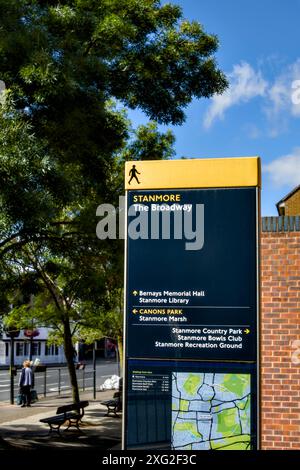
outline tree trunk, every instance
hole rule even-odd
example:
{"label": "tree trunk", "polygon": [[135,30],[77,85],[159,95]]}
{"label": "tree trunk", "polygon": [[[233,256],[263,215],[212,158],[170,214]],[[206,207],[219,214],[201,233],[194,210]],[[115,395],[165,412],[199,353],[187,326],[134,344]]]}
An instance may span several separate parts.
{"label": "tree trunk", "polygon": [[122,372],[123,366],[123,337],[118,335],[117,338],[118,353],[119,355],[120,369]]}
{"label": "tree trunk", "polygon": [[64,323],[64,350],[67,362],[67,363],[72,391],[72,398],[74,403],[78,403],[80,401],[78,384],[77,379],[75,366],[74,361],[74,351],[69,321],[67,319]]}

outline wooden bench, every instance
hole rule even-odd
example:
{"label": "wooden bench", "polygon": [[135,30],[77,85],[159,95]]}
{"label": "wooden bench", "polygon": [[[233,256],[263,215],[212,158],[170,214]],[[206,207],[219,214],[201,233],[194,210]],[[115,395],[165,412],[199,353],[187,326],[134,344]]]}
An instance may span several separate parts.
{"label": "wooden bench", "polygon": [[118,417],[117,412],[122,411],[122,391],[118,391],[116,392],[115,392],[112,399],[104,401],[101,402],[101,404],[106,406],[107,408],[107,412],[106,416],[109,416],[111,412],[112,413],[113,413],[115,417]]}
{"label": "wooden bench", "polygon": [[57,408],[56,415],[46,418],[40,419],[40,422],[48,424],[50,428],[49,432],[56,431],[60,435],[60,428],[66,421],[68,424],[66,431],[71,427],[76,427],[79,431],[79,423],[84,415],[84,409],[89,405],[89,401],[81,401],[78,403],[64,405]]}

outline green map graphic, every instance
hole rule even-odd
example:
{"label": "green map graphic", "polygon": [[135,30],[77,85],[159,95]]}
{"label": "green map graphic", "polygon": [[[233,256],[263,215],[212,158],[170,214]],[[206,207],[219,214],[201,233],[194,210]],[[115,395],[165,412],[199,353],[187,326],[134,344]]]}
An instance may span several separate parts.
{"label": "green map graphic", "polygon": [[250,389],[250,374],[197,373],[172,373],[172,449],[199,450],[251,450],[250,419],[251,394]]}

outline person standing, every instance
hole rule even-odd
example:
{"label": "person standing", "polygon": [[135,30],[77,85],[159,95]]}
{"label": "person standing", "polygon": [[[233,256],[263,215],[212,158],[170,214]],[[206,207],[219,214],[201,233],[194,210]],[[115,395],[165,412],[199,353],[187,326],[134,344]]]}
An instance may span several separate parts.
{"label": "person standing", "polygon": [[31,364],[29,360],[25,360],[27,361],[24,361],[20,376],[19,381],[20,392],[22,396],[22,402],[21,407],[26,407],[24,406],[30,407],[31,405],[31,390],[34,386],[34,376],[32,370],[30,366]]}

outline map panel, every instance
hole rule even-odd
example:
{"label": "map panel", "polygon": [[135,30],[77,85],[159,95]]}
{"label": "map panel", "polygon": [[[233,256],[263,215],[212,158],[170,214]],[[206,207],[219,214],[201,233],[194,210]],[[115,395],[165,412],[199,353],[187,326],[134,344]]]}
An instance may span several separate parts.
{"label": "map panel", "polygon": [[251,423],[250,415],[251,403],[250,374],[218,373],[180,373],[172,373],[172,430],[171,443],[173,449],[196,450],[251,450]]}

